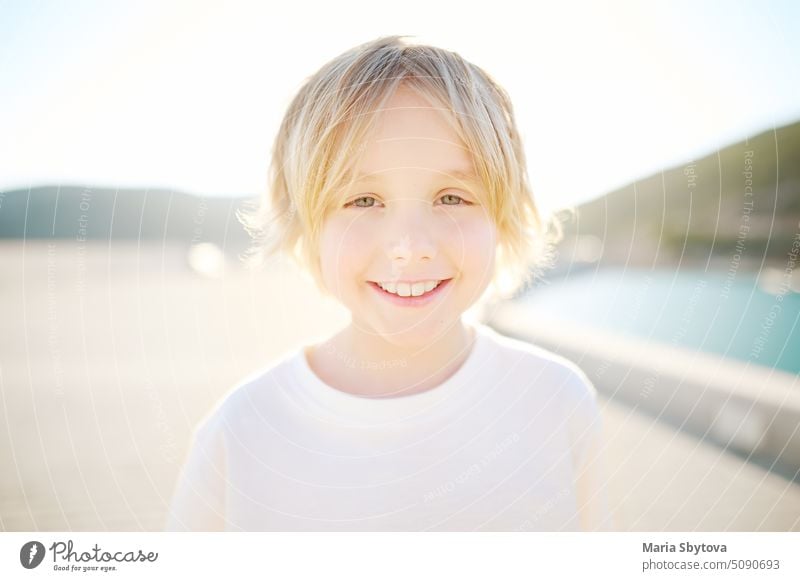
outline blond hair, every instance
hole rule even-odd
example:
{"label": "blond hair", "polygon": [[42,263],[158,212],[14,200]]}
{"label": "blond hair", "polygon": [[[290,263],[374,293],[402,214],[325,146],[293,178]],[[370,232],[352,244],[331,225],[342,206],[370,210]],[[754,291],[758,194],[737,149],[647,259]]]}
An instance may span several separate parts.
{"label": "blond hair", "polygon": [[553,244],[562,234],[557,221],[544,221],[532,197],[523,148],[508,95],[486,72],[453,52],[431,46],[411,43],[404,37],[388,36],[356,47],[331,60],[306,81],[292,101],[282,121],[273,148],[268,192],[256,203],[252,203],[236,214],[254,240],[245,260],[258,263],[276,253],[284,253],[311,274],[322,292],[327,292],[322,281],[318,247],[323,220],[339,198],[337,192],[347,178],[369,132],[374,115],[403,83],[452,111],[456,131],[472,155],[475,170],[488,195],[486,199],[487,213],[493,218],[498,232],[495,266],[489,293],[493,298],[511,296],[551,262]]}

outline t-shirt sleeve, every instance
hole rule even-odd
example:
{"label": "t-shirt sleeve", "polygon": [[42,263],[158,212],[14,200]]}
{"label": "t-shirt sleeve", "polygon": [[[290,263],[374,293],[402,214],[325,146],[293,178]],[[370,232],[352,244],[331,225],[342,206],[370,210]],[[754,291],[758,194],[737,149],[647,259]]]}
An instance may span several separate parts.
{"label": "t-shirt sleeve", "polygon": [[608,500],[608,482],[603,452],[605,447],[602,416],[599,409],[596,390],[588,378],[580,370],[576,370],[575,377],[577,398],[570,417],[571,434],[573,442],[573,455],[576,497],[582,531],[605,531],[614,530]]}
{"label": "t-shirt sleeve", "polygon": [[225,515],[226,463],[225,442],[220,414],[213,415],[196,429],[188,457],[182,469],[172,500],[165,527],[165,531],[221,531],[225,529]]}

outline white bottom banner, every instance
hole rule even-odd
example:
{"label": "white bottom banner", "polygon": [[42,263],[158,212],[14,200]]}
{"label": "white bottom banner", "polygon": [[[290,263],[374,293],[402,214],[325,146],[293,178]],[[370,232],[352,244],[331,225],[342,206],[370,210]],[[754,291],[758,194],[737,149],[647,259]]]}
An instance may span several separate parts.
{"label": "white bottom banner", "polygon": [[255,533],[129,533],[15,532],[0,534],[0,580],[60,578],[124,580],[224,577],[228,579],[259,579],[304,580],[316,578],[357,580],[468,579],[530,580],[541,578],[556,579],[577,576],[605,579],[669,579],[800,580],[800,533]]}

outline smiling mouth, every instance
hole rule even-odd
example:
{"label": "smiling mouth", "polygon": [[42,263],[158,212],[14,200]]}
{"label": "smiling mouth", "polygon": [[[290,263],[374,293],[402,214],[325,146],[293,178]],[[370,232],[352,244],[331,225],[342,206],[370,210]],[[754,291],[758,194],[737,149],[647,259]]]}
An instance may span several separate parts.
{"label": "smiling mouth", "polygon": [[396,302],[412,304],[419,304],[427,301],[440,293],[442,289],[448,285],[452,278],[438,280],[434,279],[409,283],[399,283],[367,281],[369,285],[375,289],[383,296]]}
{"label": "smiling mouth", "polygon": [[432,291],[436,288],[443,282],[450,279],[431,279],[411,282],[373,282],[386,292],[397,295],[401,297],[413,297],[422,296]]}

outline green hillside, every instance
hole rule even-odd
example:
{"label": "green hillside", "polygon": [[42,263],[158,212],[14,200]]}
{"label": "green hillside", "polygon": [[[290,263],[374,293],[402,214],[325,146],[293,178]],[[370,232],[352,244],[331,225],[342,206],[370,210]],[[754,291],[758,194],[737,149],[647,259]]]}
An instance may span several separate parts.
{"label": "green hillside", "polygon": [[746,268],[759,268],[763,262],[778,265],[785,262],[795,236],[800,233],[800,122],[763,133],[704,157],[638,181],[578,207],[576,216],[566,224],[565,249],[580,235],[597,236],[602,242],[601,264],[640,266],[668,266],[680,263],[694,266],[713,265],[724,267],[726,262],[736,261]]}

